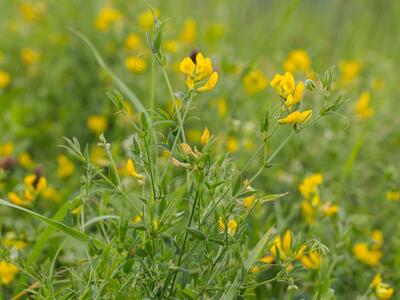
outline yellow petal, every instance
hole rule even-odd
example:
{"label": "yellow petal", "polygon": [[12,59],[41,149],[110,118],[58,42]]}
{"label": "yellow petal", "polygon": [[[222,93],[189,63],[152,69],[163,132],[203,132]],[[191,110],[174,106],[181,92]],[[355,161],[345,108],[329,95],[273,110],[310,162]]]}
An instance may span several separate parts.
{"label": "yellow petal", "polygon": [[195,65],[194,63],[190,57],[187,57],[183,59],[180,64],[180,71],[190,76],[192,76],[195,70]]}

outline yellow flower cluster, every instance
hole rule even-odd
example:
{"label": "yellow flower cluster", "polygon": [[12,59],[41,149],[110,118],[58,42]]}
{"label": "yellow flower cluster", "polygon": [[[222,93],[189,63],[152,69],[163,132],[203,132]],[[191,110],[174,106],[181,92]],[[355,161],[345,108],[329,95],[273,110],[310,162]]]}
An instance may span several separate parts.
{"label": "yellow flower cluster", "polygon": [[23,240],[18,238],[14,232],[7,232],[4,237],[3,240],[3,244],[5,247],[12,248],[18,250],[22,250],[26,248],[27,247],[27,243]]}
{"label": "yellow flower cluster", "polygon": [[339,62],[339,70],[341,74],[339,80],[340,84],[345,85],[347,85],[351,83],[357,78],[361,71],[362,67],[362,66],[361,62],[354,60],[348,60],[344,61]]}
{"label": "yellow flower cluster", "polygon": [[301,72],[310,72],[311,70],[311,60],[306,51],[305,51],[301,49],[297,49],[290,52],[284,62],[284,67],[285,71],[292,73]]}
{"label": "yellow flower cluster", "polygon": [[136,171],[136,169],[134,163],[132,159],[128,159],[128,160],[126,164],[126,169],[129,176],[131,176],[136,179],[139,184],[142,185],[144,184],[145,180],[144,176]]}
{"label": "yellow flower cluster", "polygon": [[204,58],[202,53],[198,52],[194,61],[189,56],[183,59],[180,64],[180,71],[187,75],[187,79],[186,83],[188,88],[191,90],[195,90],[198,92],[203,92],[212,90],[215,86],[218,80],[218,73],[213,70],[212,63],[210,58]]}
{"label": "yellow flower cluster", "polygon": [[303,244],[297,249],[293,251],[292,238],[292,232],[288,229],[284,234],[282,238],[278,235],[273,242],[268,254],[260,259],[261,262],[269,264],[273,262],[276,256],[277,257],[279,251],[279,256],[281,260],[286,261],[290,259],[294,259],[301,262],[305,268],[313,270],[319,269],[321,265],[322,260],[321,256],[318,252],[314,251],[310,251],[309,253],[305,253],[306,248],[307,250],[307,245]]}
{"label": "yellow flower cluster", "polygon": [[145,71],[147,67],[147,63],[145,59],[143,57],[139,56],[129,55],[125,60],[125,65],[128,70],[134,73],[141,73]]}
{"label": "yellow flower cluster", "polygon": [[[233,236],[236,233],[238,225],[237,221],[233,220],[235,219],[230,219],[227,224],[228,231],[228,235],[229,234]],[[224,221],[222,217],[220,217],[218,222],[218,226],[220,230],[220,231],[224,232],[225,230],[225,225]]]}
{"label": "yellow flower cluster", "polygon": [[104,32],[108,30],[109,30],[110,26],[121,19],[122,15],[119,10],[116,9],[109,5],[108,5],[101,8],[98,14],[95,25],[98,30]]}
{"label": "yellow flower cluster", "polygon": [[47,187],[47,181],[45,177],[39,174],[32,174],[24,177],[24,190],[22,195],[15,192],[9,192],[8,197],[11,202],[17,205],[25,206],[31,204],[39,194],[45,191]]}
{"label": "yellow flower cluster", "polygon": [[0,283],[5,285],[9,284],[14,280],[15,276],[18,272],[18,267],[11,263],[9,263],[5,261],[0,261]]}
{"label": "yellow flower cluster", "polygon": [[0,70],[0,89],[7,87],[10,83],[11,82],[11,78],[10,74],[2,70]]}
{"label": "yellow flower cluster", "polygon": [[62,154],[57,157],[58,165],[57,172],[57,176],[63,178],[71,176],[74,172],[75,170],[75,166],[73,163],[66,155]]}
{"label": "yellow flower cluster", "polygon": [[367,92],[363,92],[360,96],[355,106],[355,111],[358,117],[362,120],[366,120],[371,117],[374,113],[374,111],[370,104],[370,94]]}
{"label": "yellow flower cluster", "polygon": [[98,135],[105,132],[107,130],[108,126],[108,121],[106,117],[102,115],[90,115],[87,120],[87,126],[94,134]]}
{"label": "yellow flower cluster", "polygon": [[388,191],[386,194],[386,196],[387,200],[392,201],[400,201],[400,190],[391,190],[393,191]]}
{"label": "yellow flower cluster", "polygon": [[[301,102],[303,98],[305,87],[304,83],[301,80],[296,86],[295,80],[293,76],[290,72],[286,72],[284,75],[276,74],[271,82],[271,86],[275,89],[276,93],[282,98],[285,105],[289,110],[295,105]],[[299,124],[307,122],[310,118],[312,114],[312,110],[307,110],[303,112],[297,110],[290,113],[284,118],[279,119],[279,124]]]}
{"label": "yellow flower cluster", "polygon": [[35,64],[39,61],[41,57],[41,53],[37,50],[30,48],[23,48],[21,51],[21,56],[22,60],[25,65],[30,66]]}
{"label": "yellow flower cluster", "polygon": [[372,246],[365,242],[361,242],[357,243],[353,246],[353,252],[356,258],[360,261],[370,266],[376,266],[379,262],[383,254],[382,253],[381,249],[383,242],[383,237],[382,232],[378,230],[374,230],[372,234],[372,239],[373,241]]}
{"label": "yellow flower cluster", "polygon": [[137,18],[137,22],[141,30],[145,31],[146,32],[150,31],[152,29],[154,22],[154,17],[159,17],[160,14],[159,10],[155,9],[156,10],[151,10],[149,9],[140,14]]}
{"label": "yellow flower cluster", "polygon": [[267,77],[264,74],[261,70],[253,70],[249,72],[243,77],[243,82],[245,89],[248,94],[254,94],[262,91],[267,87],[268,81]]}
{"label": "yellow flower cluster", "polygon": [[383,282],[382,277],[380,273],[376,274],[370,286],[373,290],[376,296],[379,300],[387,300],[391,298],[394,292],[394,289],[388,284]]}
{"label": "yellow flower cluster", "polygon": [[186,19],[184,23],[183,29],[180,35],[179,40],[185,43],[189,43],[188,44],[192,43],[196,40],[197,34],[197,25],[195,20],[193,19]]}

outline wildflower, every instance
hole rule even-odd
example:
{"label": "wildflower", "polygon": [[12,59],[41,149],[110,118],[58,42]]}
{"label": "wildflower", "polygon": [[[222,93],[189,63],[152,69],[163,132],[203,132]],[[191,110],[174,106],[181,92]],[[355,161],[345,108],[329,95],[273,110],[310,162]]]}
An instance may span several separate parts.
{"label": "wildflower", "polygon": [[266,77],[262,71],[258,70],[252,70],[243,77],[243,83],[245,87],[246,92],[249,94],[254,94],[262,91],[267,87],[268,81]]}
{"label": "wildflower", "polygon": [[154,10],[147,10],[139,15],[137,19],[139,26],[143,31],[147,31],[147,32],[151,30],[153,26],[154,22],[154,17],[159,17],[160,13],[158,9]]}
{"label": "wildflower", "polygon": [[329,203],[326,203],[322,208],[323,213],[324,215],[329,217],[330,216],[337,214],[339,210],[339,206],[338,205],[334,205]]}
{"label": "wildflower", "polygon": [[300,259],[300,261],[303,265],[305,268],[313,270],[319,269],[321,265],[321,257],[319,253],[315,251],[312,251],[306,255],[302,255]]}
{"label": "wildflower", "polygon": [[108,126],[108,122],[106,117],[101,115],[90,115],[87,120],[87,126],[94,134],[98,135],[105,132],[106,131]]}
{"label": "wildflower", "polygon": [[146,60],[141,57],[133,56],[128,56],[125,60],[125,65],[128,70],[135,73],[141,73],[145,71],[147,67],[147,65]]}
{"label": "wildflower", "polygon": [[259,272],[260,271],[260,267],[256,266],[255,266],[251,268],[250,271],[251,273],[255,274]]}
{"label": "wildflower", "polygon": [[192,166],[188,163],[183,163],[178,160],[177,159],[173,157],[171,161],[173,165],[177,167],[181,167],[186,169],[190,169]]}
{"label": "wildflower", "polygon": [[284,118],[279,119],[278,122],[281,124],[295,124],[293,123],[301,124],[306,122],[310,119],[312,114],[312,110],[307,110],[303,112],[298,111],[298,110],[291,113]]}
{"label": "wildflower", "polygon": [[39,193],[45,190],[47,186],[47,181],[45,177],[40,174],[40,172],[37,172],[34,174],[29,175],[24,178],[24,183],[27,188],[28,189],[36,192]]}
{"label": "wildflower", "polygon": [[400,190],[391,190],[393,191],[388,191],[386,194],[386,196],[387,200],[392,201],[400,201]]}
{"label": "wildflower", "polygon": [[292,232],[288,229],[284,234],[282,239],[279,235],[276,237],[271,247],[270,246],[270,251],[275,257],[278,255],[278,251],[279,251],[279,255],[282,260],[286,260],[290,255],[291,244],[292,240]]}
{"label": "wildflower", "polygon": [[58,165],[57,172],[57,176],[62,178],[67,177],[68,177],[73,174],[75,170],[75,166],[73,163],[66,155],[62,154],[57,157]]}
{"label": "wildflower", "polygon": [[26,204],[26,201],[25,201],[18,195],[14,192],[9,192],[7,195],[10,201],[11,202],[17,205],[22,206]]}
{"label": "wildflower", "polygon": [[167,52],[174,53],[178,51],[179,45],[178,41],[172,39],[168,39],[164,41],[164,47]]}
{"label": "wildflower", "polygon": [[362,262],[368,265],[373,266],[377,265],[379,262],[382,256],[382,252],[379,250],[370,249],[367,244],[368,243],[361,242],[360,243],[356,243],[353,247],[353,252],[357,259]]}
{"label": "wildflower", "polygon": [[11,78],[10,74],[2,70],[0,70],[0,89],[3,88],[7,87],[10,84]]}
{"label": "wildflower", "polygon": [[323,180],[323,176],[319,173],[316,173],[309,176],[305,177],[299,186],[299,189],[301,193],[305,198],[309,198],[311,194],[315,193],[317,192],[316,187],[321,184]]}
{"label": "wildflower", "polygon": [[46,7],[44,3],[42,2],[30,3],[25,1],[19,4],[19,11],[24,20],[29,22],[33,22],[38,20],[42,14],[46,11]]}
{"label": "wildflower", "polygon": [[266,264],[271,264],[274,260],[274,256],[269,254],[264,256],[259,260],[262,262]]}
{"label": "wildflower", "polygon": [[284,67],[285,71],[293,73],[300,71],[304,72],[308,72],[309,71],[311,66],[311,62],[310,58],[307,53],[307,52],[301,49],[298,49],[291,51],[288,56],[285,60],[284,63]]}
{"label": "wildflower", "polygon": [[195,129],[189,129],[187,132],[187,136],[189,141],[196,142],[197,142],[201,139],[202,131]]}
{"label": "wildflower", "polygon": [[210,58],[204,58],[202,54],[198,52],[194,61],[189,57],[183,59],[180,64],[180,71],[187,75],[187,85],[190,90],[196,90],[199,92],[209,91],[214,88],[218,80],[218,73],[213,70],[212,63]]}
{"label": "wildflower", "polygon": [[295,82],[294,78],[292,74],[288,72],[287,71],[284,75],[276,74],[270,84],[275,90],[278,94],[280,96],[285,99],[295,91]]}
{"label": "wildflower", "polygon": [[11,283],[14,280],[15,276],[18,272],[18,268],[14,264],[6,262],[7,261],[0,261],[0,281],[1,283],[6,285]]}
{"label": "wildflower", "polygon": [[91,147],[90,155],[91,161],[94,164],[101,166],[105,166],[109,165],[109,162],[105,149],[101,147],[95,146]]}
{"label": "wildflower", "polygon": [[134,219],[133,222],[135,224],[137,224],[142,221],[143,217],[142,214],[137,214]]}
{"label": "wildflower", "polygon": [[197,34],[197,25],[195,20],[193,19],[186,19],[184,23],[183,30],[180,35],[180,41],[187,43],[192,43],[195,41]]}
{"label": "wildflower", "polygon": [[381,283],[376,287],[375,292],[376,295],[379,300],[386,300],[391,298],[394,292],[394,289],[389,286],[390,285],[383,283]]}
{"label": "wildflower", "polygon": [[305,86],[303,82],[299,82],[296,87],[294,93],[288,96],[285,102],[285,105],[289,108],[298,103],[300,103],[303,97]]}
{"label": "wildflower", "polygon": [[132,159],[128,159],[127,163],[126,164],[126,168],[128,175],[133,177],[137,180],[140,185],[143,185],[144,183],[144,176],[136,171],[134,163]]}
{"label": "wildflower", "polygon": [[10,142],[8,142],[0,146],[0,156],[7,157],[12,155],[14,151],[14,145]]}
{"label": "wildflower", "polygon": [[254,202],[256,198],[256,196],[254,195],[246,197],[245,197],[242,202],[243,207],[247,208],[251,208],[252,207]]}
{"label": "wildflower", "polygon": [[[228,234],[232,235],[232,236],[236,233],[238,225],[236,221],[234,219],[230,219],[232,220],[229,220],[227,226],[228,230]],[[221,231],[225,231],[225,224],[222,217],[220,217],[218,223],[219,228]]]}
{"label": "wildflower", "polygon": [[218,109],[218,113],[220,117],[220,118],[224,118],[226,116],[227,112],[227,104],[226,99],[222,98],[223,99],[219,99],[217,103]]}
{"label": "wildflower", "polygon": [[22,60],[25,65],[30,66],[35,64],[40,60],[41,54],[40,52],[31,48],[23,48],[21,51],[21,56]]}
{"label": "wildflower", "polygon": [[204,129],[200,140],[201,144],[206,145],[207,145],[210,139],[210,132],[208,128],[206,126]]}
{"label": "wildflower", "polygon": [[232,153],[237,152],[239,149],[239,144],[238,140],[234,137],[228,137],[226,142],[227,146],[227,150]]}
{"label": "wildflower", "polygon": [[34,164],[34,163],[29,153],[27,152],[23,152],[19,154],[18,159],[18,163],[22,166],[27,169],[30,169]]}
{"label": "wildflower", "polygon": [[372,233],[371,237],[374,243],[373,248],[376,249],[380,249],[382,247],[383,243],[383,234],[381,230],[374,230]]}
{"label": "wildflower", "polygon": [[339,69],[341,73],[341,76],[339,80],[341,84],[346,85],[351,83],[359,74],[361,72],[362,64],[358,61],[352,60],[354,61],[341,61],[339,64]]}
{"label": "wildflower", "polygon": [[27,243],[25,241],[18,239],[18,238],[14,232],[7,232],[4,237],[3,239],[3,243],[6,247],[15,249],[16,250],[22,250],[26,248],[27,247]]}
{"label": "wildflower", "polygon": [[108,30],[111,25],[122,18],[122,15],[119,10],[116,9],[109,5],[108,5],[101,8],[96,19],[96,21],[95,25],[98,30],[104,32]]}
{"label": "wildflower", "polygon": [[135,33],[130,33],[125,39],[125,48],[130,51],[132,51],[140,49],[142,47],[142,43],[141,39],[139,35]]}
{"label": "wildflower", "polygon": [[51,201],[58,202],[60,199],[59,194],[57,193],[55,189],[51,187],[47,187],[42,193],[42,196],[46,199],[53,200]]}
{"label": "wildflower", "polygon": [[374,113],[374,111],[372,107],[371,109],[370,102],[370,94],[367,92],[363,92],[360,96],[357,102],[355,107],[355,111],[357,115],[360,119],[365,120],[372,116]]}

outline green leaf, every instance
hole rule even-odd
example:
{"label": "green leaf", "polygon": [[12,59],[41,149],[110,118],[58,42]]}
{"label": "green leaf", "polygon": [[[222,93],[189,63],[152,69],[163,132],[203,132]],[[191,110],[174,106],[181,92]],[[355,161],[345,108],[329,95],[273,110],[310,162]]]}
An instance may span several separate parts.
{"label": "green leaf", "polygon": [[193,228],[189,228],[185,229],[190,233],[190,235],[199,240],[205,240],[206,237],[205,236],[199,229],[195,228],[191,227]]}
{"label": "green leaf", "polygon": [[102,241],[95,239],[84,233],[66,225],[60,222],[49,218],[30,210],[11,203],[4,200],[0,199],[0,204],[13,208],[14,208],[27,213],[32,216],[45,222],[55,228],[63,232],[69,236],[73,238],[86,244],[93,243],[97,248],[102,248],[106,246]]}

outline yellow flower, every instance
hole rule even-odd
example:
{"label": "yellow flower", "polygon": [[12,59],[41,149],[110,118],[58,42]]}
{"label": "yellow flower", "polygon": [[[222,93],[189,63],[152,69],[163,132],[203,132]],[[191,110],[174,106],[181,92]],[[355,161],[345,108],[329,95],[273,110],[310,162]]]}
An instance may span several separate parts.
{"label": "yellow flower", "polygon": [[303,97],[305,86],[303,82],[301,80],[296,86],[294,93],[289,95],[286,100],[285,103],[285,105],[289,108],[298,103],[300,103]]}
{"label": "yellow flower", "polygon": [[294,78],[292,74],[288,72],[287,71],[284,75],[276,74],[271,82],[271,86],[274,88],[278,95],[285,99],[287,99],[289,95],[293,94],[295,90],[295,82]]}
{"label": "yellow flower", "polygon": [[302,255],[300,259],[301,262],[305,268],[313,270],[319,269],[321,265],[321,257],[319,253],[315,251],[312,251],[306,255]]}
{"label": "yellow flower", "polygon": [[393,191],[388,191],[386,194],[386,196],[387,200],[392,201],[400,201],[400,190],[391,190]]}
{"label": "yellow flower", "polygon": [[18,268],[14,264],[3,261],[0,261],[0,281],[1,283],[6,285],[10,283],[14,280],[15,276],[18,272]]}
{"label": "yellow flower", "polygon": [[374,288],[378,286],[378,285],[382,283],[382,277],[380,273],[377,273],[374,277],[370,285],[370,287]]}
{"label": "yellow flower", "polygon": [[304,198],[308,198],[311,196],[310,195],[317,192],[316,187],[321,184],[323,180],[323,176],[319,173],[316,173],[309,176],[305,177],[299,186],[299,189]]}
{"label": "yellow flower", "polygon": [[179,45],[178,41],[172,39],[168,39],[164,41],[164,47],[167,52],[174,53],[178,51]]}
{"label": "yellow flower", "polygon": [[107,130],[108,126],[108,121],[106,117],[101,115],[90,115],[87,120],[87,126],[94,134],[98,135],[105,132]]}
{"label": "yellow flower", "polygon": [[357,115],[360,119],[365,120],[372,116],[374,114],[374,110],[373,109],[370,105],[370,94],[367,92],[363,92],[360,96],[357,102],[355,107],[355,111]]}
{"label": "yellow flower", "polygon": [[236,221],[232,219],[228,221],[228,232],[229,234],[234,235],[236,233],[238,225]]}
{"label": "yellow flower", "polygon": [[9,192],[7,195],[10,201],[11,202],[17,205],[18,205],[22,206],[26,204],[24,200],[19,196],[15,193],[13,192]]}
{"label": "yellow flower", "polygon": [[254,202],[256,198],[256,196],[255,195],[251,195],[253,196],[245,197],[242,202],[243,207],[247,208],[251,208],[252,207]]}
{"label": "yellow flower", "polygon": [[189,56],[183,59],[180,64],[180,71],[187,75],[187,85],[190,90],[196,89],[198,92],[202,92],[212,90],[215,86],[218,80],[218,73],[213,70],[212,63],[210,58],[204,58],[200,51],[196,56],[195,63]]}
{"label": "yellow flower", "polygon": [[353,252],[357,259],[362,262],[368,265],[372,266],[376,266],[379,262],[382,256],[382,252],[379,250],[370,249],[366,243],[362,242],[358,243],[356,243],[353,247]]}
{"label": "yellow flower", "polygon": [[154,17],[158,17],[159,17],[160,13],[158,9],[154,10],[147,10],[139,15],[137,19],[139,26],[143,31],[149,31],[152,29],[154,22]]}
{"label": "yellow flower", "polygon": [[90,154],[91,162],[94,164],[101,166],[105,166],[109,165],[109,161],[107,155],[107,154],[104,148],[96,146],[92,146],[91,149]]}
{"label": "yellow flower", "polygon": [[255,93],[263,91],[267,86],[268,82],[268,80],[262,71],[258,70],[252,70],[243,77],[243,83],[245,87],[246,92],[249,94],[255,94]]}
{"label": "yellow flower", "polygon": [[269,254],[264,256],[259,260],[262,262],[266,264],[271,264],[274,260],[274,256]]}
{"label": "yellow flower", "polygon": [[339,64],[339,69],[341,73],[341,76],[339,80],[341,84],[346,85],[350,83],[358,76],[361,71],[362,67],[362,64],[358,61],[353,61],[341,61]]}
{"label": "yellow flower", "polygon": [[34,164],[33,160],[31,158],[30,154],[27,152],[22,152],[18,157],[18,163],[25,168],[30,169]]}
{"label": "yellow flower", "polygon": [[394,289],[389,286],[390,285],[383,283],[381,283],[376,287],[375,292],[376,295],[379,300],[386,300],[391,298],[394,292]]}
{"label": "yellow flower", "polygon": [[0,88],[4,88],[8,86],[10,84],[11,78],[10,74],[2,70],[0,70]]}
{"label": "yellow flower", "polygon": [[75,170],[75,166],[73,163],[66,155],[62,154],[57,157],[58,165],[57,172],[57,176],[63,178],[63,177],[67,177],[73,174]]}
{"label": "yellow flower", "polygon": [[122,15],[119,10],[116,9],[109,5],[108,5],[101,8],[98,14],[95,25],[98,30],[104,32],[108,30],[111,25],[122,18]]}
{"label": "yellow flower", "polygon": [[128,70],[135,73],[141,73],[145,71],[147,67],[147,65],[146,60],[141,57],[135,56],[128,56],[125,60],[125,65]]}
{"label": "yellow flower", "polygon": [[299,124],[307,122],[310,118],[312,114],[312,110],[307,110],[303,112],[301,112],[297,110],[291,113],[284,118],[279,119],[278,122],[281,124],[292,124],[297,123]]}
{"label": "yellow flower", "polygon": [[223,99],[219,99],[217,103],[218,109],[218,113],[220,117],[220,118],[224,118],[226,116],[227,112],[227,104],[226,99],[222,98]]}
{"label": "yellow flower", "polygon": [[27,247],[27,243],[25,241],[18,239],[18,238],[14,232],[7,232],[4,237],[3,240],[4,247],[5,246],[9,248],[13,248],[17,250],[22,250],[26,248]]}
{"label": "yellow flower", "polygon": [[304,200],[301,202],[301,206],[302,212],[305,217],[308,224],[314,224],[315,222],[314,217],[315,213],[315,209],[312,206],[308,200]]}
{"label": "yellow flower", "polygon": [[239,144],[238,140],[234,137],[228,137],[226,142],[227,148],[228,151],[232,153],[237,152],[239,149]]}
{"label": "yellow flower", "polygon": [[0,146],[0,156],[7,157],[12,155],[14,151],[14,145],[10,142],[8,142]]}
{"label": "yellow flower", "polygon": [[205,127],[200,140],[201,144],[205,145],[208,144],[208,143],[210,139],[210,132],[208,128],[206,127]]}
{"label": "yellow flower", "polygon": [[126,164],[126,168],[128,175],[134,177],[140,185],[143,185],[144,183],[144,176],[136,171],[136,169],[134,163],[132,159],[128,159],[127,163]]}
{"label": "yellow flower", "polygon": [[19,11],[24,20],[29,22],[33,22],[39,19],[42,14],[46,11],[46,7],[44,2],[38,1],[34,3],[30,3],[30,2],[25,1],[20,4],[19,5]]}
{"label": "yellow flower", "polygon": [[306,51],[305,51],[301,49],[298,49],[291,51],[288,56],[284,62],[284,67],[285,71],[293,73],[300,71],[304,72],[308,72],[310,69],[311,65],[311,61]]}
{"label": "yellow flower", "polygon": [[197,34],[197,25],[195,20],[193,19],[186,19],[184,23],[183,31],[181,32],[179,40],[186,43],[192,43],[195,41]]}
{"label": "yellow flower", "polygon": [[133,222],[135,224],[137,224],[142,221],[143,217],[142,214],[137,214],[134,219]]}
{"label": "yellow flower", "polygon": [[202,131],[195,129],[189,129],[187,132],[188,140],[192,142],[196,142],[196,143],[201,139]]}
{"label": "yellow flower", "polygon": [[339,206],[337,205],[335,205],[328,203],[322,207],[323,213],[325,216],[329,217],[338,213],[339,209]]}
{"label": "yellow flower", "polygon": [[59,195],[54,188],[50,187],[48,187],[42,192],[42,196],[47,199],[57,202],[60,200],[60,196]]}
{"label": "yellow flower", "polygon": [[21,57],[24,64],[28,66],[35,64],[38,62],[41,56],[41,53],[38,51],[31,48],[23,48],[21,51]]}
{"label": "yellow flower", "polygon": [[131,51],[140,49],[142,47],[142,43],[141,39],[139,35],[135,33],[130,33],[125,39],[125,47],[126,49]]}
{"label": "yellow flower", "polygon": [[278,254],[278,250],[279,251],[279,255],[282,260],[286,260],[289,258],[290,254],[292,239],[292,232],[288,229],[284,234],[282,239],[279,235],[276,237],[272,245],[269,250],[275,258]]}
{"label": "yellow flower", "polygon": [[26,176],[24,179],[24,183],[27,188],[39,193],[45,190],[47,186],[47,179],[43,176],[35,174],[33,174]]}

